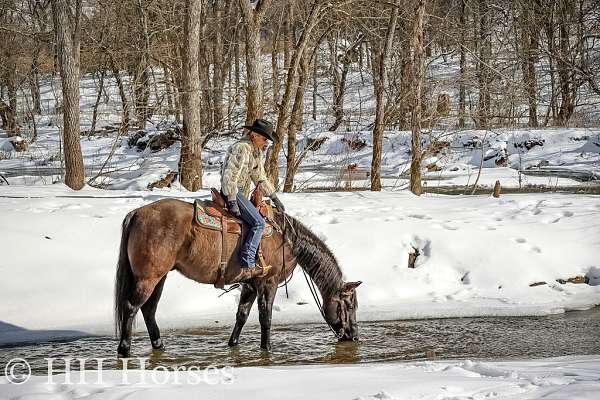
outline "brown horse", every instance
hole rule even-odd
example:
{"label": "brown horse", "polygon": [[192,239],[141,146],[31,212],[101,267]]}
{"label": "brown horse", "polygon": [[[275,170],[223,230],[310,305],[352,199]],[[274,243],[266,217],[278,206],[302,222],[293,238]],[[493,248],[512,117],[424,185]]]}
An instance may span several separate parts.
{"label": "brown horse", "polygon": [[[126,357],[130,354],[132,327],[137,311],[141,309],[153,348],[162,350],[163,344],[155,318],[155,314],[167,274],[174,269],[187,277],[201,283],[212,284],[218,279],[222,243],[221,232],[201,227],[193,221],[193,204],[174,199],[165,199],[144,206],[129,213],[123,221],[120,251],[115,283],[115,328],[120,340],[117,354]],[[357,300],[355,290],[360,282],[343,282],[341,271],[333,254],[319,238],[301,223],[286,214],[274,210],[275,224],[283,228],[282,233],[274,231],[272,236],[263,239],[261,246],[266,262],[273,267],[265,277],[246,280],[241,285],[242,289],[234,328],[229,341],[230,346],[237,346],[240,333],[247,319],[254,300],[258,299],[262,349],[270,349],[270,331],[273,301],[279,284],[289,277],[297,263],[302,267],[319,289],[323,302],[321,313],[339,340],[358,340],[358,329],[356,318]],[[239,248],[239,235],[228,233],[226,239],[227,264],[225,278],[226,283],[238,282],[240,275],[240,267],[237,255]]]}

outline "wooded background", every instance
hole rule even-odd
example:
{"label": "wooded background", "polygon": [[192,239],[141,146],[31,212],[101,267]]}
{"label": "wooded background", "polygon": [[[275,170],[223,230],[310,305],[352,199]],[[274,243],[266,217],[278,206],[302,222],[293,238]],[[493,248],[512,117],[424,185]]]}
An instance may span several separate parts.
{"label": "wooded background", "polygon": [[[369,129],[373,136],[371,190],[381,190],[381,153],[384,129],[412,130],[411,191],[420,194],[420,159],[427,150],[420,147],[422,130],[508,127],[595,126],[600,95],[600,2],[593,0],[306,0],[112,0],[94,1],[72,0],[0,0],[0,115],[4,132],[36,141],[36,116],[51,112],[41,99],[40,86],[50,77],[61,76],[55,111],[63,115],[62,133],[66,184],[77,190],[84,186],[84,171],[80,145],[80,77],[89,76],[95,80],[97,95],[88,136],[96,130],[99,104],[111,101],[108,85],[116,86],[119,106],[113,111],[120,116],[118,135],[145,128],[148,122],[156,118],[183,124],[179,178],[183,186],[192,191],[202,187],[201,149],[214,135],[225,135],[263,115],[273,121],[280,141],[270,148],[266,166],[270,179],[280,183],[277,161],[283,147],[287,159],[282,189],[293,191],[294,175],[304,155],[296,153],[297,137],[308,120],[326,121],[325,131]],[[344,102],[356,96],[355,88],[348,94],[350,76],[360,80],[359,85],[371,87],[374,107],[360,111],[373,117],[368,124],[358,127]]]}

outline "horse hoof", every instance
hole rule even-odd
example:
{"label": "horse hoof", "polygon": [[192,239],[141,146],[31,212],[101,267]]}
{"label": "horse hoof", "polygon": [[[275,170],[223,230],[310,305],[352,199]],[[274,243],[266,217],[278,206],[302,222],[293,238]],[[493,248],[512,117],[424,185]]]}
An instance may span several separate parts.
{"label": "horse hoof", "polygon": [[125,350],[125,349],[118,348],[117,353],[118,358],[129,358],[130,354],[130,353],[129,349]]}
{"label": "horse hoof", "polygon": [[127,358],[130,356],[130,346],[129,346],[125,343],[121,342],[123,343],[120,343],[117,350],[118,356],[118,357]]}
{"label": "horse hoof", "polygon": [[159,338],[151,342],[152,346],[154,350],[157,350],[164,351],[165,349],[164,343],[163,343],[161,338]]}
{"label": "horse hoof", "polygon": [[271,346],[269,345],[264,345],[260,344],[262,345],[260,346],[262,350],[266,351],[270,351],[271,350]]}

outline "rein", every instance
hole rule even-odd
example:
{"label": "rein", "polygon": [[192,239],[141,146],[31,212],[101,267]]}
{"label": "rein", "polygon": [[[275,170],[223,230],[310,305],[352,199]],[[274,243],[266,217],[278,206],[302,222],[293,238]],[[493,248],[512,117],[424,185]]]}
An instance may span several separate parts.
{"label": "rein", "polygon": [[343,337],[343,335],[339,334],[328,321],[323,310],[323,307],[320,301],[317,293],[317,289],[311,278],[309,281],[306,271],[303,270],[305,279],[317,306],[323,318],[334,335],[339,339]]}

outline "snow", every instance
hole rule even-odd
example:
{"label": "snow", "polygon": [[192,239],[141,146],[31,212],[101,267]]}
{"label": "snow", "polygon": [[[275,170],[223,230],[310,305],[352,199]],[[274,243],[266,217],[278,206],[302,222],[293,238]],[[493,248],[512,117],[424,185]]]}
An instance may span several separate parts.
{"label": "snow", "polygon": [[[600,247],[600,203],[595,196],[560,194],[519,194],[500,197],[427,195],[420,198],[405,192],[341,192],[337,193],[284,194],[280,196],[290,214],[304,222],[323,239],[336,255],[347,280],[360,280],[358,321],[443,317],[526,315],[543,315],[590,308],[600,303],[598,251]],[[132,209],[167,196],[192,201],[194,197],[208,198],[208,192],[189,193],[176,190],[146,191],[99,190],[87,187],[77,193],[57,183],[49,187],[3,186],[0,195],[0,228],[3,238],[0,242],[0,289],[1,343],[88,333],[108,334],[112,332],[113,285],[122,218]],[[219,291],[208,285],[200,285],[174,272],[169,274],[157,314],[159,325],[164,328],[202,326],[234,322],[238,291],[218,298]],[[281,289],[275,302],[274,324],[322,321],[301,273],[297,270],[289,286],[289,300]],[[588,275],[591,284],[560,284],[556,280]],[[409,252],[420,251],[414,270],[407,267]],[[536,281],[548,284],[534,287],[528,286]],[[140,316],[139,331],[146,329]],[[251,321],[256,324],[256,314],[251,313]]]}
{"label": "snow", "polygon": [[103,371],[100,383],[95,383],[98,378],[97,371],[87,371],[83,376],[77,371],[69,374],[70,384],[64,374],[53,375],[49,384],[47,376],[34,376],[21,385],[8,384],[5,377],[0,377],[0,398],[38,399],[43,400],[88,398],[93,399],[187,399],[191,398],[214,399],[244,398],[253,399],[336,399],[375,400],[418,399],[596,399],[600,389],[600,356],[582,356],[539,360],[496,362],[465,360],[461,361],[390,363],[334,366],[251,367],[213,371],[204,377],[201,371],[183,372],[163,371],[128,371],[126,376],[119,370]]}

